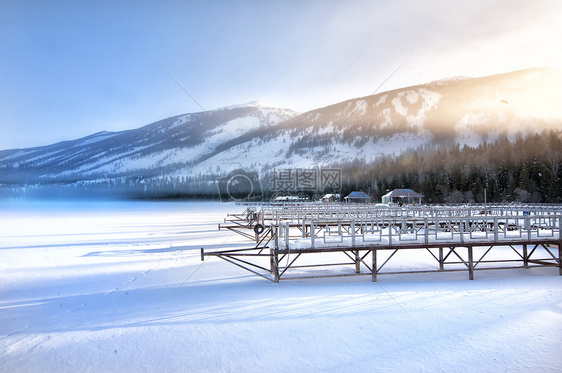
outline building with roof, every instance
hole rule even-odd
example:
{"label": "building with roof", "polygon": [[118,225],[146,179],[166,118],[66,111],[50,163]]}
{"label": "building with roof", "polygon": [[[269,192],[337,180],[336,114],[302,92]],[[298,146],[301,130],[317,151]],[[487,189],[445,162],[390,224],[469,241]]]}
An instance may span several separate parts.
{"label": "building with roof", "polygon": [[322,197],[322,201],[325,202],[339,202],[341,199],[341,195],[339,194],[326,194]]}
{"label": "building with roof", "polygon": [[382,196],[382,203],[396,203],[400,205],[405,204],[417,204],[415,203],[421,204],[421,201],[424,196],[416,192],[411,189],[396,189]]}
{"label": "building with roof", "polygon": [[362,191],[352,191],[348,196],[344,197],[345,201],[349,203],[369,203],[371,199],[367,194]]}

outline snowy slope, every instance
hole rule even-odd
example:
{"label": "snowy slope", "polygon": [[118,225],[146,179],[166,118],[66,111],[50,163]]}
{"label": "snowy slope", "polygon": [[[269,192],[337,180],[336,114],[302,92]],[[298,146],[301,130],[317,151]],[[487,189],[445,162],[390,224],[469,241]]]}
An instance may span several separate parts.
{"label": "snowy slope", "polygon": [[41,180],[68,181],[107,177],[126,176],[134,174],[144,176],[160,175],[176,168],[197,163],[198,159],[215,151],[218,146],[227,140],[258,128],[267,128],[292,117],[296,114],[290,110],[264,107],[254,102],[248,104],[229,107],[207,112],[179,115],[133,130],[114,133],[103,132],[81,139],[38,148],[9,150],[0,152],[0,173],[7,182],[32,178]]}
{"label": "snowy slope", "polygon": [[[241,247],[239,236],[216,230],[227,212],[240,212],[240,206],[216,203],[153,203],[142,202],[94,203],[2,203],[0,209],[0,372],[263,372],[555,372],[562,366],[562,279],[555,268],[543,268],[478,272],[475,281],[469,281],[465,272],[389,275],[372,284],[367,277],[283,281],[276,285],[218,259],[200,260],[199,249]],[[402,265],[413,266],[418,258],[413,254]]]}
{"label": "snowy slope", "polygon": [[[266,171],[276,166],[307,167],[324,167],[360,159],[368,162],[385,155],[397,155],[406,150],[418,147],[431,142],[433,137],[423,126],[427,113],[433,109],[439,100],[439,94],[422,88],[414,88],[399,92],[352,100],[329,107],[316,110],[298,116],[275,127],[271,133],[264,137],[253,136],[246,143],[230,148],[199,164],[196,169],[199,173],[207,170],[214,164],[223,164],[230,162],[237,167]],[[420,108],[415,111],[402,103],[402,99]]]}
{"label": "snowy slope", "polygon": [[204,173],[210,171],[214,165],[230,165],[231,169],[244,168],[263,172],[276,167],[327,167],[356,160],[369,162],[384,155],[397,155],[407,150],[438,145],[467,144],[476,146],[484,141],[493,141],[503,134],[514,139],[517,134],[533,133],[550,128],[559,129],[562,122],[562,108],[556,100],[562,81],[559,71],[548,69],[531,69],[512,73],[482,78],[454,78],[350,100],[302,114],[276,126],[265,136],[257,133],[253,136],[247,136],[248,140],[230,147],[197,165],[193,170]]}

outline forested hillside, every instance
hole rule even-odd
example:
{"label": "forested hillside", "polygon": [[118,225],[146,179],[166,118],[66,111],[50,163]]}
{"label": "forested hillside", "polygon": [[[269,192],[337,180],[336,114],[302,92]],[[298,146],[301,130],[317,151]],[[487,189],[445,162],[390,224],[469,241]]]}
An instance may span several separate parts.
{"label": "forested hillside", "polygon": [[453,202],[484,202],[484,188],[488,202],[511,202],[562,203],[562,184],[560,179],[562,171],[562,131],[550,131],[519,138],[511,141],[505,136],[491,143],[484,143],[476,147],[454,145],[449,148],[425,151],[422,149],[395,157],[385,157],[378,161],[367,164],[359,161],[343,166],[345,190],[360,189],[367,191],[377,200],[388,190],[399,188],[411,188],[425,195],[425,201],[434,203]]}

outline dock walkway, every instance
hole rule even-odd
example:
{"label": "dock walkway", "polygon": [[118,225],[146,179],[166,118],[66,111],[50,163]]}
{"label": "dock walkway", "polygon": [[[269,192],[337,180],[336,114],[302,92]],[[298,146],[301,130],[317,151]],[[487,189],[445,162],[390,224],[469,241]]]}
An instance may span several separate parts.
{"label": "dock walkway", "polygon": [[[425,206],[402,208],[392,208],[373,205],[325,204],[286,204],[276,205],[248,206],[244,212],[227,216],[218,230],[228,230],[242,235],[252,242],[248,248],[229,250],[201,251],[202,260],[206,256],[218,257],[273,282],[291,278],[369,275],[375,281],[383,274],[460,271],[467,271],[470,279],[474,279],[474,271],[487,269],[528,268],[534,266],[556,266],[562,276],[561,252],[562,240],[560,233],[562,210],[561,206],[501,206],[437,207]],[[423,250],[429,260],[418,267],[405,267],[400,263],[412,250]],[[342,267],[347,270],[320,271],[318,267]]]}

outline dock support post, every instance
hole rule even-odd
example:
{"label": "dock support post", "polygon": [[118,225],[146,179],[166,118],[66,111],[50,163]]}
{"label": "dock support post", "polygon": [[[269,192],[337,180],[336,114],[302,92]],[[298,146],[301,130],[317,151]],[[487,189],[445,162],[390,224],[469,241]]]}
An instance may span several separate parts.
{"label": "dock support post", "polygon": [[469,276],[469,280],[474,280],[474,274],[473,255],[473,248],[472,246],[468,246],[468,264]]}
{"label": "dock support post", "polygon": [[273,278],[273,282],[275,283],[279,283],[279,273],[278,258],[278,254],[277,249],[271,249],[270,252],[270,257],[271,271]]}
{"label": "dock support post", "polygon": [[528,268],[528,258],[529,260],[528,253],[528,248],[527,244],[523,244],[523,260],[524,268]]}
{"label": "dock support post", "polygon": [[559,241],[558,246],[558,257],[559,271],[559,275],[562,276],[562,241]]}
{"label": "dock support post", "polygon": [[377,265],[377,256],[376,249],[371,249],[372,259],[372,280],[373,282],[377,282],[377,270],[378,272]]}
{"label": "dock support post", "polygon": [[361,262],[360,259],[359,250],[355,250],[354,252],[355,256],[355,270],[356,274],[360,274],[360,266]]}
{"label": "dock support post", "polygon": [[429,236],[428,223],[428,219],[426,216],[424,219],[424,241],[427,246],[429,243]]}
{"label": "dock support post", "polygon": [[439,269],[440,271],[444,271],[444,258],[443,247],[439,247]]}

